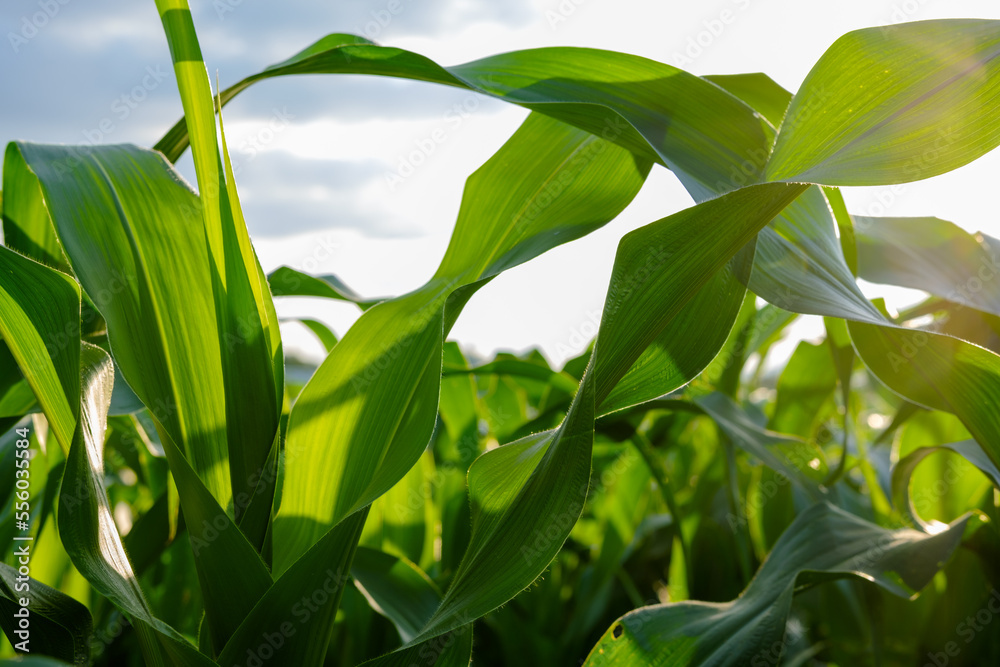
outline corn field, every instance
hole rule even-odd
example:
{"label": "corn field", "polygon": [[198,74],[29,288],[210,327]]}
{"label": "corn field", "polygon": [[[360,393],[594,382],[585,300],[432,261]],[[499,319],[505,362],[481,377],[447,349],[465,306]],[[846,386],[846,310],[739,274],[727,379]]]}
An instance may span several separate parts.
{"label": "corn field", "polygon": [[[667,64],[618,52],[572,47],[515,51],[453,66],[351,34],[333,34],[225,89],[210,79],[186,0],[156,0],[183,105],[183,117],[151,148],[128,144],[60,145],[13,141],[3,154],[0,268],[0,623],[7,638],[0,655],[17,665],[304,666],[631,665],[1000,665],[1000,241],[938,218],[852,216],[839,188],[910,183],[955,170],[1000,146],[1000,20],[931,20],[851,31],[828,48],[793,95],[763,73],[699,77]],[[448,248],[430,280],[397,297],[365,299],[335,275],[314,275],[286,266],[265,275],[248,232],[223,124],[225,105],[249,87],[273,78],[308,74],[389,77],[440,84],[526,108],[527,120],[467,180]],[[555,368],[539,351],[476,358],[448,336],[466,304],[497,275],[599,229],[629,206],[653,169],[668,169],[692,198],[691,206],[621,237],[596,334],[584,353]],[[285,354],[274,301],[292,297],[345,301],[362,315],[341,337],[316,319],[304,319],[327,352],[317,367]],[[921,290],[924,300],[900,313],[864,296],[858,281]],[[822,316],[824,335],[779,355],[774,349],[800,315]],[[197,178],[196,189],[174,167],[190,149]],[[987,192],[954,192],[990,208]]]}

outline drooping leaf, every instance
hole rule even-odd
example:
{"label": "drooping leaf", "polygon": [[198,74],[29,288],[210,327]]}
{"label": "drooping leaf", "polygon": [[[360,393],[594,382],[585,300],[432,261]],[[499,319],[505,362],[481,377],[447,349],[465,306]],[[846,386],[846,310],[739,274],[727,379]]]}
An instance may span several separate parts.
{"label": "drooping leaf", "polygon": [[613,624],[591,652],[585,665],[744,665],[758,663],[773,664],[781,659],[787,618],[796,588],[847,576],[861,577],[905,598],[925,587],[959,544],[969,517],[957,521],[935,536],[912,530],[887,531],[826,503],[818,503],[801,513],[778,541],[770,555],[739,599],[724,603],[689,602],[643,607],[625,615]]}
{"label": "drooping leaf", "polygon": [[600,414],[607,414],[660,397],[684,385],[708,367],[724,345],[745,299],[748,275],[751,270],[755,244],[747,244],[734,259],[716,273],[664,328],[653,343],[648,346],[600,405]]}
{"label": "drooping leaf", "polygon": [[1000,413],[995,409],[1000,399],[1000,356],[982,348],[953,337],[914,329],[849,322],[851,338],[860,358],[876,377],[890,389],[917,405],[953,413],[959,417],[994,463],[1000,466]]}
{"label": "drooping leaf", "polygon": [[856,216],[857,236],[860,277],[870,282],[896,285],[924,291],[951,301],[1000,316],[1000,259],[982,234],[978,239],[952,223],[936,218],[879,218]]}
{"label": "drooping leaf", "polygon": [[628,371],[633,363],[709,277],[719,270],[763,227],[806,189],[805,185],[766,184],[748,187],[703,203],[630,233],[623,238],[619,246],[600,328],[599,339],[605,346],[595,360],[596,402],[600,406],[616,384]]}
{"label": "drooping leaf", "polygon": [[441,593],[429,578],[412,561],[380,551],[359,546],[351,567],[351,574],[359,588],[375,609],[391,620],[397,629],[403,642],[409,642],[429,620],[441,601]]}
{"label": "drooping leaf", "polygon": [[768,431],[759,427],[728,397],[720,393],[714,393],[695,399],[695,403],[716,422],[718,426],[736,446],[747,451],[774,470],[796,481],[818,498],[817,484],[827,475],[827,466],[822,450],[800,438]]}
{"label": "drooping leaf", "polygon": [[971,462],[990,479],[994,486],[1000,489],[1000,470],[990,459],[975,440],[968,440],[960,442],[931,447],[921,447],[911,452],[899,461],[893,469],[892,478],[892,489],[893,501],[897,508],[907,513],[915,525],[930,533],[935,528],[923,519],[914,507],[910,494],[910,484],[912,476],[919,464],[930,455],[943,450],[951,451],[959,454],[966,460]]}
{"label": "drooping leaf", "polygon": [[[567,417],[557,429],[532,435],[483,455],[470,469],[469,480],[473,525],[469,547],[435,615],[414,642],[426,641],[458,627],[504,603],[540,575],[562,545],[581,512],[587,493],[595,409],[602,387],[600,369],[604,368],[606,393],[625,374],[644,349],[712,276],[712,270],[723,267],[758,230],[807,187],[777,188],[773,185],[753,186],[698,205],[630,233],[620,244],[591,365],[584,377]],[[641,261],[651,248],[663,260],[652,264]],[[702,224],[695,233],[693,220]]]}
{"label": "drooping leaf", "polygon": [[[576,126],[662,164],[674,171],[697,201],[758,181],[770,148],[761,119],[736,98],[710,82],[673,67],[639,57],[595,49],[550,48],[519,51],[445,68],[422,56],[401,49],[377,46],[362,37],[333,33],[290,58],[246,78],[220,93],[223,105],[255,82],[289,74],[352,73],[399,77],[465,88],[517,104]],[[188,133],[183,118],[155,146],[174,162],[188,146]]]}
{"label": "drooping leaf", "polygon": [[298,321],[315,335],[327,353],[331,351],[338,341],[336,334],[324,323],[312,318],[296,318],[282,321]]}
{"label": "drooping leaf", "polygon": [[[0,608],[3,614],[0,624],[12,646],[28,639],[27,645],[33,653],[50,656],[78,665],[89,664],[91,634],[93,630],[91,615],[86,607],[71,597],[34,579],[21,577],[16,568],[0,562]],[[32,544],[28,542],[20,542],[14,550],[17,556],[19,547],[26,555],[17,557],[18,562],[30,563]],[[21,599],[30,601],[26,607],[28,628],[20,628]],[[14,633],[17,629],[28,630],[22,637]]]}
{"label": "drooping leaf", "polygon": [[381,299],[367,300],[359,295],[336,276],[331,274],[316,276],[310,275],[286,266],[282,266],[270,273],[267,277],[273,296],[310,296],[349,301],[357,304],[364,310],[378,303]]}

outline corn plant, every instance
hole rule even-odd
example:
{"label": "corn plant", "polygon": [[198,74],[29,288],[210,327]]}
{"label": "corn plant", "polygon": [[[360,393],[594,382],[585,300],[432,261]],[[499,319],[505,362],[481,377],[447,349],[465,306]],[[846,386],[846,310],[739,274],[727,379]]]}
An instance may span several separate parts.
{"label": "corn plant", "polygon": [[[1000,482],[1000,240],[936,219],[851,216],[838,187],[912,182],[948,172],[1000,146],[1000,21],[930,21],[854,31],[831,45],[793,95],[762,74],[699,77],[665,64],[621,53],[579,48],[522,50],[451,67],[352,35],[335,34],[213,95],[186,0],[157,0],[185,114],[152,149],[129,145],[70,146],[12,142],[3,160],[3,245],[0,249],[0,494],[3,498],[0,625],[25,664],[176,665],[612,665],[995,664],[1000,658],[997,486]],[[347,73],[405,78],[465,89],[531,110],[523,124],[467,181],[451,241],[432,279],[402,296],[364,299],[337,278],[283,267],[265,276],[249,238],[225,138],[222,108],[245,88],[274,76]],[[466,303],[498,274],[602,227],[629,205],[654,167],[676,174],[695,204],[622,237],[595,339],[583,354],[554,369],[538,351],[471,360],[448,335]],[[289,295],[344,300],[364,312],[343,336],[306,319],[328,351],[317,368],[284,354],[274,301]],[[927,300],[899,314],[864,297],[857,279],[924,290]],[[781,359],[772,349],[799,314],[823,315],[826,335]],[[191,148],[197,192],[173,166]]]}

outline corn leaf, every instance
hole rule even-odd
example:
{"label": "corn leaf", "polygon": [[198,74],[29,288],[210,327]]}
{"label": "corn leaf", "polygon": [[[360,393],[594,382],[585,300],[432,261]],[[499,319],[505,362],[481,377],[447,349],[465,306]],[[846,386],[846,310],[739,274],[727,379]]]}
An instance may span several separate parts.
{"label": "corn leaf", "polygon": [[[79,388],[80,288],[70,277],[35,262],[5,247],[0,247],[0,331],[9,350],[46,414],[60,446],[68,450],[77,422]],[[7,202],[16,201],[9,192]]]}
{"label": "corn leaf", "polygon": [[768,180],[808,181],[830,185],[884,185],[920,180],[958,168],[1000,145],[1000,114],[996,103],[1000,90],[1000,21],[962,19],[915,22],[853,31],[838,39],[812,68],[788,108],[766,170]]}
{"label": "corn leaf", "polygon": [[57,515],[61,540],[76,567],[88,580],[92,586],[127,614],[138,632],[145,660],[150,665],[209,665],[213,663],[179,634],[154,616],[135,576],[112,516],[104,483],[103,444],[114,374],[110,358],[99,348],[83,343],[81,354],[80,420],[67,457]]}
{"label": "corn leaf", "polygon": [[624,615],[610,627],[589,655],[585,665],[726,665],[777,664],[784,649],[785,624],[796,588],[849,576],[862,577],[903,598],[925,587],[959,544],[969,519],[964,517],[934,536],[908,529],[889,531],[858,518],[828,503],[819,503],[800,513],[776,544],[769,557],[740,597],[727,603],[685,602],[644,607]]}
{"label": "corn leaf", "polygon": [[[21,608],[20,600],[28,598],[30,648],[35,652],[80,665],[88,664],[90,657],[90,644],[93,627],[90,613],[85,606],[71,597],[32,578],[28,580],[26,590],[23,579],[19,584],[17,569],[0,562],[0,609],[4,613],[0,624],[12,646],[23,640],[14,632],[18,627],[19,616],[15,615]],[[33,545],[27,543],[29,554]]]}
{"label": "corn leaf", "polygon": [[[286,60],[269,67],[220,92],[222,105],[257,81],[293,74],[352,73],[399,77],[465,88],[529,108],[593,133],[672,169],[697,201],[759,180],[769,151],[765,122],[737,99],[710,82],[673,67],[639,57],[596,49],[548,48],[512,52],[445,69],[422,56],[401,49],[377,46],[362,37],[333,33]],[[188,146],[188,131],[183,118],[155,146],[174,162]]]}
{"label": "corn leaf", "polygon": [[869,282],[895,285],[922,290],[953,302],[1000,316],[1000,258],[986,235],[973,236],[952,223],[936,218],[877,218],[856,216],[859,276]]}

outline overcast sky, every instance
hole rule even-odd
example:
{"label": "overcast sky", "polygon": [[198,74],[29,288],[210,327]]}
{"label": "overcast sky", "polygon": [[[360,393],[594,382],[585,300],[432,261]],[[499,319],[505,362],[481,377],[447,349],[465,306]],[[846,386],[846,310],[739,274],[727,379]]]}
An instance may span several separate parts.
{"label": "overcast sky", "polygon": [[[494,153],[527,115],[523,109],[469,93],[429,84],[359,76],[307,76],[262,82],[225,107],[226,128],[248,224],[265,271],[286,264],[315,273],[334,272],[365,296],[399,295],[417,287],[433,273],[444,251],[457,214],[465,178]],[[952,17],[1000,18],[1000,2],[981,0],[843,0],[836,2],[777,0],[656,1],[625,0],[399,0],[403,10],[387,19],[390,0],[190,0],[206,63],[224,86],[296,52],[329,32],[350,32],[421,53],[447,66],[514,49],[566,45],[619,50],[666,62],[699,74],[763,71],[794,92],[812,65],[837,37],[853,29],[912,20]],[[169,55],[153,0],[4,0],[0,6],[0,85],[0,140],[24,139],[41,142],[154,144],[182,112]],[[657,166],[636,201],[618,219],[597,232],[500,276],[473,297],[451,335],[480,354],[538,346],[555,363],[579,353],[596,330],[618,239],[632,229],[691,205],[691,200],[670,173]],[[932,215],[1000,237],[995,195],[1000,154],[991,154],[953,173],[899,188],[844,188],[851,212],[869,215]],[[319,317],[343,334],[358,312],[344,304],[299,299],[280,304],[281,315]],[[413,175],[394,185],[388,178],[419,140],[445,136]],[[316,356],[321,348],[295,324],[284,327],[287,342]],[[178,165],[191,183],[195,182],[189,154]],[[807,337],[817,329],[807,321],[796,330]]]}

